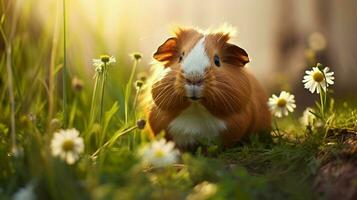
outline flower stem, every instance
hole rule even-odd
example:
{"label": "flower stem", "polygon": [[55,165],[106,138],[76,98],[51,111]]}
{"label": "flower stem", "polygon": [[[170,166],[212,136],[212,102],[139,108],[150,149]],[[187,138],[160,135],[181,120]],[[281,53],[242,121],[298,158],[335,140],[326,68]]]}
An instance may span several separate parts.
{"label": "flower stem", "polygon": [[90,128],[93,125],[94,121],[95,105],[96,96],[98,85],[99,82],[101,77],[97,71],[95,77],[95,83],[92,96],[92,99],[90,111],[89,126]]}
{"label": "flower stem", "polygon": [[121,136],[134,130],[138,127],[136,126],[134,126],[132,127],[122,131],[115,135],[110,139],[94,152],[91,156],[92,159],[96,159],[95,158],[101,150],[105,148],[114,142]]}
{"label": "flower stem", "polygon": [[104,68],[102,74],[101,96],[100,105],[100,111],[99,120],[99,124],[102,124],[103,111],[104,107],[104,95],[105,85],[107,73],[107,67],[105,62],[104,64]]}
{"label": "flower stem", "polygon": [[[326,93],[327,91],[325,92],[320,84],[319,88],[320,86],[320,107],[321,105],[320,109],[321,109],[320,111],[322,120],[325,121],[325,109],[326,97]],[[327,90],[327,88],[325,89]]]}
{"label": "flower stem", "polygon": [[73,126],[73,122],[75,118],[77,108],[78,102],[78,100],[77,93],[74,98],[74,101],[72,106],[71,109],[69,117],[69,127],[72,127]]}
{"label": "flower stem", "polygon": [[125,122],[126,124],[128,123],[129,111],[128,113],[129,106],[128,104],[130,96],[131,96],[131,90],[133,78],[135,73],[138,61],[138,60],[135,59],[133,65],[130,77],[126,86],[125,95]]}
{"label": "flower stem", "polygon": [[280,130],[278,126],[277,120],[274,118],[273,122],[274,120],[275,129],[280,137]]}
{"label": "flower stem", "polygon": [[67,87],[66,83],[67,79],[67,69],[66,63],[67,59],[66,52],[66,0],[63,0],[63,38],[64,52],[63,68],[62,72],[63,80],[62,85],[63,83],[63,123],[65,129],[67,126]]}
{"label": "flower stem", "polygon": [[136,91],[136,92],[133,105],[133,111],[135,118],[135,122],[137,120],[136,117],[136,110],[138,98],[141,90],[141,88],[138,88]]}
{"label": "flower stem", "polygon": [[133,79],[136,69],[138,61],[136,60],[135,59],[132,70],[128,83],[130,83],[131,84],[133,80]]}

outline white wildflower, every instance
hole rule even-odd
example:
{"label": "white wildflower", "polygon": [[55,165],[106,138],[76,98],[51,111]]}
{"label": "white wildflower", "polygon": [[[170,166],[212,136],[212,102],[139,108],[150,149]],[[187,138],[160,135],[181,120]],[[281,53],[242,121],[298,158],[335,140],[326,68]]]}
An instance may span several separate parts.
{"label": "white wildflower", "polygon": [[293,112],[296,107],[295,102],[294,95],[292,95],[289,93],[285,91],[282,91],[279,96],[279,97],[274,94],[269,99],[268,104],[271,111],[273,115],[280,118],[281,117],[284,115],[287,116],[289,112]]}
{"label": "white wildflower", "polygon": [[145,146],[141,149],[140,154],[142,157],[143,162],[146,164],[150,164],[156,167],[163,167],[171,165],[177,162],[179,153],[174,147],[174,143],[170,141],[168,143],[165,139],[161,139],[157,141],[154,141],[151,143]]}
{"label": "white wildflower", "polygon": [[111,64],[116,62],[116,61],[115,57],[106,55],[101,55],[99,59],[93,59],[92,62],[93,60],[93,64],[95,67],[95,71],[98,72],[102,72],[105,65],[108,66]]}
{"label": "white wildflower", "polygon": [[68,164],[72,164],[79,158],[79,154],[83,152],[84,150],[84,146],[83,139],[79,136],[79,132],[75,129],[69,129],[65,130],[59,130],[61,131],[55,133],[51,143],[52,156],[58,157],[63,160]]}
{"label": "white wildflower", "polygon": [[328,86],[334,84],[334,72],[329,72],[329,68],[327,67],[325,67],[322,71],[317,67],[312,67],[314,68],[310,71],[308,71],[307,69],[306,74],[303,78],[304,87],[309,90],[312,93],[314,93],[316,89],[317,93],[320,93],[321,88],[325,91]]}

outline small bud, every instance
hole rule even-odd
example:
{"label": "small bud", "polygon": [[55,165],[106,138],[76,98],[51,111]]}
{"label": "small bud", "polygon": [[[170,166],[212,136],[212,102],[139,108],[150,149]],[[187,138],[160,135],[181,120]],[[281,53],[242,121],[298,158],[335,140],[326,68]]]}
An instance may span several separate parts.
{"label": "small bud", "polygon": [[106,55],[101,55],[100,58],[103,63],[108,63],[110,59],[110,56]]}
{"label": "small bud", "polygon": [[57,130],[57,129],[61,128],[62,123],[61,122],[59,119],[55,118],[53,118],[50,122],[50,128],[52,132]]}
{"label": "small bud", "polygon": [[137,121],[137,125],[138,129],[144,129],[146,124],[146,121],[144,119],[140,119]]}
{"label": "small bud", "polygon": [[139,80],[138,79],[135,83],[135,85],[136,89],[140,89],[143,85],[144,84],[143,81]]}
{"label": "small bud", "polygon": [[79,92],[83,89],[83,82],[79,79],[76,77],[72,79],[72,87],[74,91]]}
{"label": "small bud", "polygon": [[137,61],[138,61],[142,58],[142,54],[138,52],[134,52],[136,53],[133,53],[130,55],[132,58],[133,59]]}
{"label": "small bud", "polygon": [[141,72],[137,74],[137,79],[138,79],[145,83],[147,79],[147,73],[145,72]]}
{"label": "small bud", "polygon": [[321,70],[323,70],[323,65],[321,63],[317,63],[316,67]]}

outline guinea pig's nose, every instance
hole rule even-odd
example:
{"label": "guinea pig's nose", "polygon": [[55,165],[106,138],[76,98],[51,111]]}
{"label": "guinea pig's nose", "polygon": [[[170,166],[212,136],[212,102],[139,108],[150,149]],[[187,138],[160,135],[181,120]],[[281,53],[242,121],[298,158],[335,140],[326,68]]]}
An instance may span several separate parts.
{"label": "guinea pig's nose", "polygon": [[189,78],[185,78],[186,84],[190,85],[201,86],[203,83],[203,79],[201,78],[191,78],[193,79]]}

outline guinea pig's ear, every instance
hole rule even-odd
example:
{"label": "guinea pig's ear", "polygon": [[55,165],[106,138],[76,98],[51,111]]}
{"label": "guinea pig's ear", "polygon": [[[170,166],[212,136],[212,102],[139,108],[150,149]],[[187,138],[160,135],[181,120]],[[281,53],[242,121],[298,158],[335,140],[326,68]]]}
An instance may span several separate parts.
{"label": "guinea pig's ear", "polygon": [[249,58],[248,55],[245,50],[235,45],[229,43],[225,43],[223,46],[222,51],[222,62],[236,66],[240,66],[242,67],[249,62]]}
{"label": "guinea pig's ear", "polygon": [[175,58],[177,58],[179,53],[178,46],[177,38],[176,37],[172,37],[168,39],[162,44],[162,45],[158,47],[157,51],[153,54],[154,59],[155,59],[160,62],[165,62],[165,66],[167,67],[168,66],[173,62],[174,62]]}

